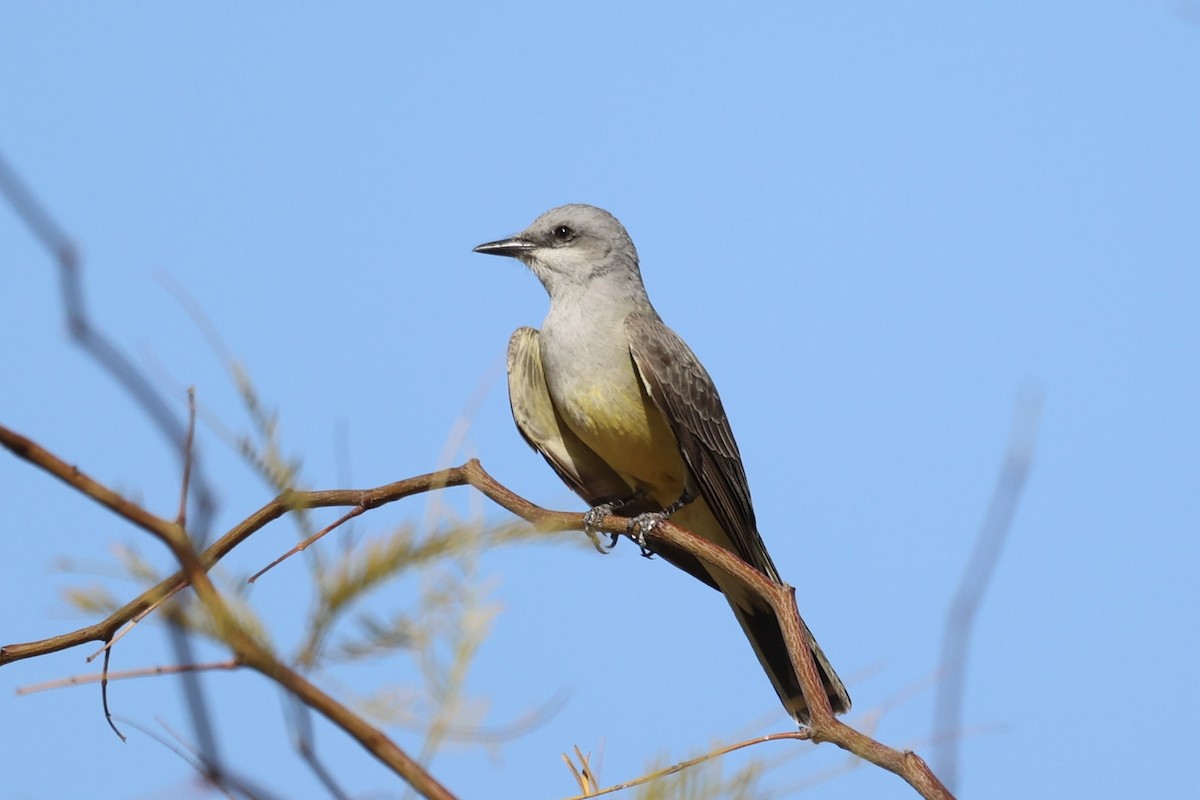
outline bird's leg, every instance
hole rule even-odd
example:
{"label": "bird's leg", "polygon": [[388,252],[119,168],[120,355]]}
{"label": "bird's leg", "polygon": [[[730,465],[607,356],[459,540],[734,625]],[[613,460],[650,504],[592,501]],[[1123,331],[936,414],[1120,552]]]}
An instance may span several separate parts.
{"label": "bird's leg", "polygon": [[640,489],[631,495],[620,500],[603,503],[592,508],[583,515],[584,529],[585,534],[592,540],[593,544],[599,552],[606,554],[615,547],[619,535],[614,533],[608,534],[610,541],[606,547],[600,543],[596,530],[605,517],[625,506],[639,501],[645,497],[645,491]]}
{"label": "bird's leg", "polygon": [[691,493],[690,489],[685,488],[680,497],[663,511],[664,519],[669,517],[696,499],[696,496]]}
{"label": "bird's leg", "polygon": [[627,531],[631,539],[640,547],[642,556],[650,559],[654,554],[647,544],[645,535],[650,532],[661,522],[669,518],[675,513],[694,500],[695,496],[686,486],[683,492],[677,500],[659,512],[649,512],[641,514],[630,520]]}

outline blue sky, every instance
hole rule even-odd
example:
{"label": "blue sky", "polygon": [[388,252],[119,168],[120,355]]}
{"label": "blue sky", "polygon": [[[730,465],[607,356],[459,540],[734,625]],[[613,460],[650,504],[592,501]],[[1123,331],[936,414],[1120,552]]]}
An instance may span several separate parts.
{"label": "blue sky", "polygon": [[[1025,4],[764,4],[757,9],[639,4],[245,5],[7,5],[0,19],[0,149],[81,247],[92,319],[172,396],[192,384],[211,415],[245,429],[236,393],[204,337],[168,287],[177,284],[205,313],[257,383],[310,487],[371,486],[433,469],[467,407],[471,424],[453,461],[476,455],[500,480],[545,506],[580,507],[514,431],[499,370],[509,332],[545,315],[545,293],[520,265],[471,254],[472,245],[515,232],[551,205],[584,201],[611,209],[632,232],[655,306],[702,358],[717,382],[739,439],[765,540],[808,621],[850,687],[858,714],[871,714],[934,671],[942,618],[994,486],[1018,394],[1032,388],[1044,401],[1032,474],[974,636],[965,708],[962,794],[975,798],[1181,796],[1194,789],[1200,488],[1200,3],[1108,1]],[[468,685],[496,727],[562,693],[565,705],[539,728],[498,748],[458,747],[439,755],[432,769],[464,797],[561,797],[573,789],[558,754],[576,746],[602,754],[606,784],[745,732],[788,727],[770,688],[719,596],[625,545],[605,559],[582,547],[528,545],[484,554],[476,569],[500,611]],[[0,212],[0,420],[163,514],[177,503],[174,456],[120,389],[66,339],[53,265],[8,208]],[[190,771],[157,743],[135,732],[124,745],[106,730],[94,688],[14,697],[14,687],[87,671],[85,648],[0,669],[0,743],[10,797],[175,797]],[[111,560],[113,543],[133,543],[163,566],[170,562],[152,541],[6,455],[0,470],[8,555],[0,564],[0,641],[29,641],[85,624],[59,597],[63,588],[101,580],[55,570],[63,555],[87,564]],[[286,797],[317,794],[314,781],[286,747],[276,691],[250,674],[207,678],[227,759]],[[201,434],[224,529],[272,496],[207,426]],[[121,718],[188,732],[172,678],[116,685],[111,700]],[[293,564],[251,594],[283,645],[294,635],[305,570]],[[354,793],[400,796],[394,780],[325,726],[318,741]],[[928,750],[932,696],[928,689],[883,715],[874,731],[886,743]],[[910,796],[896,778],[865,768],[806,791],[809,797]],[[146,626],[116,652],[114,669],[170,662],[166,637]],[[231,571],[254,571],[292,543],[291,528],[276,524],[231,558]],[[369,537],[426,517],[426,503],[413,500],[360,518],[355,535]],[[402,658],[334,676],[332,685],[363,692],[405,676]],[[782,791],[842,761],[823,748],[776,771],[766,784]],[[446,499],[460,514],[506,519],[460,490]],[[396,586],[395,605],[412,601],[412,586]]]}

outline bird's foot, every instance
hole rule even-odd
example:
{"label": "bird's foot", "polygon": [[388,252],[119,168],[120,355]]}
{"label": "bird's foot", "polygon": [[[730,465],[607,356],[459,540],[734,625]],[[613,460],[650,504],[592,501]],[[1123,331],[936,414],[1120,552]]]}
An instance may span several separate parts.
{"label": "bird's foot", "polygon": [[[604,533],[598,530],[605,517],[624,507],[642,500],[645,496],[645,491],[639,489],[633,494],[625,498],[600,504],[592,508],[583,515],[584,531],[599,552],[606,554],[614,548],[619,538],[619,533]],[[606,546],[601,543],[600,537],[602,533],[610,539]]]}
{"label": "bird's foot", "polygon": [[[605,533],[597,530],[602,521],[622,504],[618,502],[611,502],[601,504],[590,509],[583,516],[584,532],[592,542],[597,551],[603,554],[608,554],[616,545],[619,535],[615,533]],[[609,537],[607,545],[601,541],[601,535]]]}
{"label": "bird's foot", "polygon": [[671,514],[664,512],[646,512],[631,519],[627,528],[627,532],[632,541],[638,545],[643,557],[650,558],[654,555],[653,551],[649,546],[646,539],[646,534],[652,532],[657,525],[668,518]]}

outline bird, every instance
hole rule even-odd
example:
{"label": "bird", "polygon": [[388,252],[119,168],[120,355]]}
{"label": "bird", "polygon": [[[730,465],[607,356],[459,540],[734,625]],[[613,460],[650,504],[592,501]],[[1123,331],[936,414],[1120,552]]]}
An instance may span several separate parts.
{"label": "bird", "polygon": [[[746,475],[727,415],[712,379],[688,345],[665,324],[652,305],[642,280],[637,251],[626,229],[609,211],[583,203],[549,209],[517,235],[475,246],[476,253],[516,258],[531,270],[549,294],[549,310],[540,330],[522,326],[511,335],[507,355],[509,398],[514,420],[522,437],[589,506],[584,528],[616,510],[645,527],[665,518],[731,552],[778,584],[781,579],[758,531]],[[777,618],[769,604],[729,574],[678,548],[656,543],[653,553],[724,594],[788,714],[801,726],[811,718]],[[852,704],[844,685],[811,635],[808,643],[834,714],[847,712]]]}

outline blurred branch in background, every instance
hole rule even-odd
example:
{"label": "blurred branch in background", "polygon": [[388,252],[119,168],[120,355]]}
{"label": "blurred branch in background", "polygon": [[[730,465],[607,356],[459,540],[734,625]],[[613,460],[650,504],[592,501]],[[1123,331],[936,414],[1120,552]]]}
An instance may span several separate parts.
{"label": "blurred branch in background", "polygon": [[952,792],[958,786],[959,754],[963,729],[962,707],[970,638],[976,615],[999,561],[1031,464],[1042,402],[1040,393],[1028,391],[1018,396],[1007,450],[988,509],[978,533],[974,549],[964,570],[957,590],[948,608],[944,631],[934,715],[935,761],[939,775]]}
{"label": "blurred branch in background", "polygon": [[[142,372],[101,330],[94,326],[87,312],[81,275],[82,263],[77,247],[24,183],[0,152],[0,192],[35,237],[49,253],[58,267],[64,312],[70,337],[117,381],[150,418],[178,456],[182,467],[185,461],[186,425],[181,415],[175,412]],[[217,505],[211,486],[203,470],[199,455],[193,447],[191,487],[195,503],[190,529],[202,543],[209,530]]]}
{"label": "blurred branch in background", "polygon": [[[201,543],[207,540],[217,508],[215,496],[204,470],[198,449],[190,439],[189,429],[145,375],[90,319],[84,299],[79,249],[0,153],[0,192],[34,236],[48,252],[58,268],[64,313],[70,338],[110,374],[150,419],[178,457],[182,471],[189,472],[184,502],[191,498],[194,505],[188,527],[189,535]],[[211,716],[197,673],[185,672],[180,675],[183,700],[192,712],[193,733],[200,744],[197,760],[208,766],[216,784],[220,786],[221,764],[210,722]],[[174,627],[170,627],[170,642],[179,663],[195,662],[190,641]],[[106,668],[112,650],[105,649],[104,661]],[[109,644],[116,633],[114,629],[105,641]],[[104,699],[107,717],[107,697],[104,693]]]}

